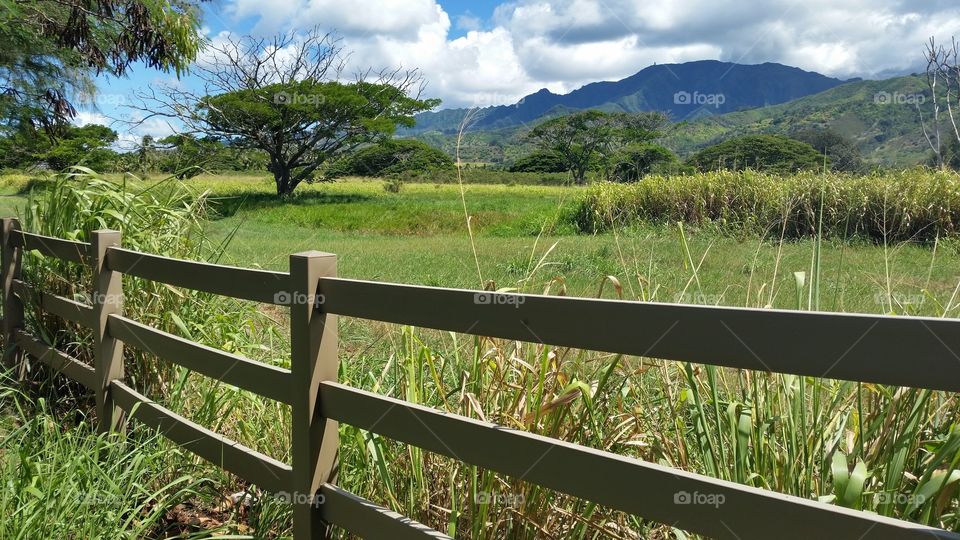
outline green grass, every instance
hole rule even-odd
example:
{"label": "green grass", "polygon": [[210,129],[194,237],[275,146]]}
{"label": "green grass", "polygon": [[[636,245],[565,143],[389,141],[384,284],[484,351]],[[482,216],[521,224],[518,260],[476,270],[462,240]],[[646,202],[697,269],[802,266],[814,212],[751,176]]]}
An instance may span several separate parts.
{"label": "green grass", "polygon": [[[485,282],[529,292],[758,307],[958,316],[959,254],[954,241],[878,243],[824,238],[787,240],[706,226],[636,223],[594,235],[576,234],[567,220],[583,195],[581,188],[467,185],[463,200],[457,185],[405,184],[400,193],[386,193],[379,182],[354,180],[307,186],[292,201],[276,202],[267,179],[249,176],[198,177],[186,183],[196,193],[207,192],[219,205],[199,237],[191,224],[200,205],[169,213],[162,210],[162,198],[118,196],[106,187],[75,185],[86,196],[38,196],[31,214],[37,229],[53,235],[70,234],[110,207],[126,216],[110,225],[124,227],[131,246],[186,257],[213,257],[224,263],[284,270],[288,254],[313,248],[338,254],[340,276],[456,287],[479,287]],[[960,462],[959,404],[955,395],[838,381],[747,372],[428,331],[343,318],[339,327],[344,383],[445,410],[750,485],[960,530],[954,470]],[[401,445],[347,426],[341,426],[341,486],[461,538],[540,538],[544,531],[567,538],[611,537],[629,529],[639,537],[683,538],[682,533]],[[285,366],[287,321],[277,311],[252,309],[201,295],[186,295],[128,280],[128,313],[165,330],[262,361]],[[142,389],[152,370],[163,375],[148,395],[199,422],[279,459],[287,459],[289,420],[284,408],[180,369],[161,371],[155,357],[128,352],[127,361],[145,372],[133,384]],[[226,494],[249,490],[255,497],[249,512],[222,516],[226,529],[251,531],[258,537],[289,533],[289,509],[235,478],[193,461],[147,461],[165,479],[189,462],[193,479],[208,478],[216,492],[184,495],[209,510]],[[40,277],[63,286],[80,278],[55,267]],[[62,471],[64,486],[89,473],[82,464]],[[26,431],[32,447],[45,448],[48,434]],[[22,469],[8,452],[3,482]],[[37,463],[60,463],[64,456],[40,452]],[[9,500],[22,500],[30,490],[16,483]],[[186,243],[175,242],[178,226],[190,234]],[[137,534],[159,537],[156,529],[137,529]],[[200,536],[213,533],[197,525],[190,530]],[[154,183],[133,182],[128,189],[141,189]],[[464,201],[475,235],[467,231]],[[117,530],[103,525],[103,537]],[[3,185],[23,186],[23,178]],[[158,225],[142,225],[150,215]]]}
{"label": "green grass", "polygon": [[[563,283],[571,295],[595,296],[607,275],[620,280],[625,298],[674,302],[795,308],[795,272],[810,270],[810,257],[817,244],[812,240],[761,239],[752,234],[729,235],[710,228],[687,228],[686,233],[702,289],[694,292],[689,261],[681,248],[679,228],[672,224],[643,224],[596,235],[575,234],[563,221],[584,195],[582,188],[472,185],[465,187],[465,198],[476,240],[471,244],[458,186],[410,184],[398,194],[384,192],[377,181],[352,181],[308,186],[293,203],[278,202],[270,195],[270,184],[265,181],[203,178],[192,183],[197,189],[212,190],[212,198],[225,197],[226,217],[212,221],[206,231],[215,239],[231,238],[222,262],[284,270],[290,253],[314,249],[338,254],[341,275],[348,277],[452,287],[478,287],[482,284],[472,252],[475,244],[483,280],[536,293]],[[910,241],[887,245],[837,239],[822,242],[821,309],[863,312],[933,313],[949,305],[951,315],[958,311],[951,298],[957,283],[960,257],[952,240],[934,248]],[[615,288],[607,286],[605,296],[615,295]]]}

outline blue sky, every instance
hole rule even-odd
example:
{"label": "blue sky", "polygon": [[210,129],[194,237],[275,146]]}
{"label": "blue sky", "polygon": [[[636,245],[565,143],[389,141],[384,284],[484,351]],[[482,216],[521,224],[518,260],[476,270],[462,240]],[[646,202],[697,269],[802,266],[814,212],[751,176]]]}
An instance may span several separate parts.
{"label": "blue sky", "polygon": [[[635,0],[514,0],[510,2],[451,0],[216,0],[204,4],[203,34],[214,43],[229,33],[270,35],[281,32],[298,32],[315,25],[338,32],[351,56],[352,68],[417,67],[428,81],[427,96],[442,98],[445,107],[478,107],[511,103],[543,87],[562,94],[592,81],[621,79],[652,64],[714,59],[744,63],[777,62],[841,78],[880,78],[920,70],[924,43],[931,35],[945,41],[960,28],[960,13],[955,0],[903,1],[899,0],[673,0],[664,3]],[[123,107],[134,90],[168,84],[195,85],[191,77],[178,81],[171,75],[140,68],[125,79],[99,79],[100,96],[76,118],[78,123],[109,123],[109,119],[131,114]],[[174,128],[161,122],[148,122],[132,133],[121,133],[125,143],[144,134],[164,136]]]}

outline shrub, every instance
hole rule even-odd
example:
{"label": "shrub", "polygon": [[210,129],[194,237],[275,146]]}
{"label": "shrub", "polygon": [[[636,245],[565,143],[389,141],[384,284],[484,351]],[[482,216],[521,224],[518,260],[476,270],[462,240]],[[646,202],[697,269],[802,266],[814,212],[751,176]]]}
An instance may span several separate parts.
{"label": "shrub", "polygon": [[738,170],[751,169],[770,172],[789,173],[806,170],[816,170],[823,167],[823,156],[815,149],[806,143],[780,135],[748,135],[730,139],[700,151],[688,160],[688,164],[703,172],[722,170]]}
{"label": "shrub", "polygon": [[387,140],[379,145],[369,146],[341,158],[328,166],[324,174],[325,178],[330,179],[347,176],[368,176],[379,177],[408,172],[416,174],[432,170],[449,170],[453,168],[453,160],[444,152],[419,141],[408,139]]}

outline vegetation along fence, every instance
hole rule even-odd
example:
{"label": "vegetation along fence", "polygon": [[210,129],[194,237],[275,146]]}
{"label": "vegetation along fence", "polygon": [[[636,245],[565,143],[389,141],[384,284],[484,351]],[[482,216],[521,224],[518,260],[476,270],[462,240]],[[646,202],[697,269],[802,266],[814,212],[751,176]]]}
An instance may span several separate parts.
{"label": "vegetation along fence", "polygon": [[[3,219],[2,254],[3,326],[8,364],[24,351],[95,392],[100,430],[121,429],[124,413],[156,429],[180,446],[268,491],[292,495],[295,539],[324,537],[332,524],[367,538],[447,538],[443,534],[343,490],[335,484],[339,423],[346,423],[410,445],[648,519],[717,538],[842,538],[863,539],[960,538],[959,534],[707,477],[435,410],[338,384],[337,316],[347,316],[492,337],[746,369],[960,392],[960,322],[952,320],[694,306],[482,292],[384,283],[337,278],[335,255],[315,251],[291,255],[288,273],[254,270],[166,258],[121,248],[119,231],[94,231],[89,244],[22,232],[16,219]],[[210,293],[290,307],[292,340],[290,370],[273,367],[189,341],[124,317],[121,281],[123,274]],[[291,463],[280,462],[208,430],[151,401],[123,382],[122,347],[141,347],[162,359],[292,406]],[[21,279],[21,257],[25,249],[92,267],[93,279],[89,305],[33,289]],[[94,366],[89,366],[42,342],[24,328],[22,295],[32,295],[47,312],[93,329]]]}

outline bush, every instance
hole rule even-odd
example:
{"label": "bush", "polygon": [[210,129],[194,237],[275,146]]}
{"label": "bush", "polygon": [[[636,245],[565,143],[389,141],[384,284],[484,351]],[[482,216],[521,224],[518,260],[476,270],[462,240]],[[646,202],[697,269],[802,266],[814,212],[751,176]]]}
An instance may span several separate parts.
{"label": "bush", "polygon": [[678,163],[678,158],[672,151],[660,145],[652,144],[630,145],[616,154],[611,169],[611,179],[620,182],[634,182],[647,175],[658,170],[669,170],[670,166]]}
{"label": "bush", "polygon": [[453,160],[444,152],[419,141],[408,139],[387,140],[378,145],[369,146],[345,156],[330,164],[324,172],[324,177],[330,179],[347,176],[365,176],[380,177],[403,173],[412,173],[417,174],[433,170],[451,170],[454,165]]}
{"label": "bush", "polygon": [[732,170],[736,171],[750,169],[769,172],[790,173],[807,170],[817,170],[823,167],[823,156],[809,144],[788,137],[777,135],[748,135],[730,139],[700,151],[688,160],[688,164],[703,172],[722,170]]}
{"label": "bush", "polygon": [[574,219],[579,230],[590,233],[643,222],[713,225],[728,230],[744,230],[796,238],[809,236],[860,237],[881,241],[932,241],[939,236],[957,233],[960,222],[960,176],[950,172],[931,172],[918,169],[891,173],[863,176],[835,173],[826,175],[807,172],[785,176],[750,171],[705,173],[686,176],[649,176],[642,182],[630,185],[603,183],[591,187],[575,212]]}
{"label": "bush", "polygon": [[567,172],[569,168],[561,155],[555,152],[549,151],[537,151],[515,161],[508,169],[511,172],[550,173],[560,173]]}

